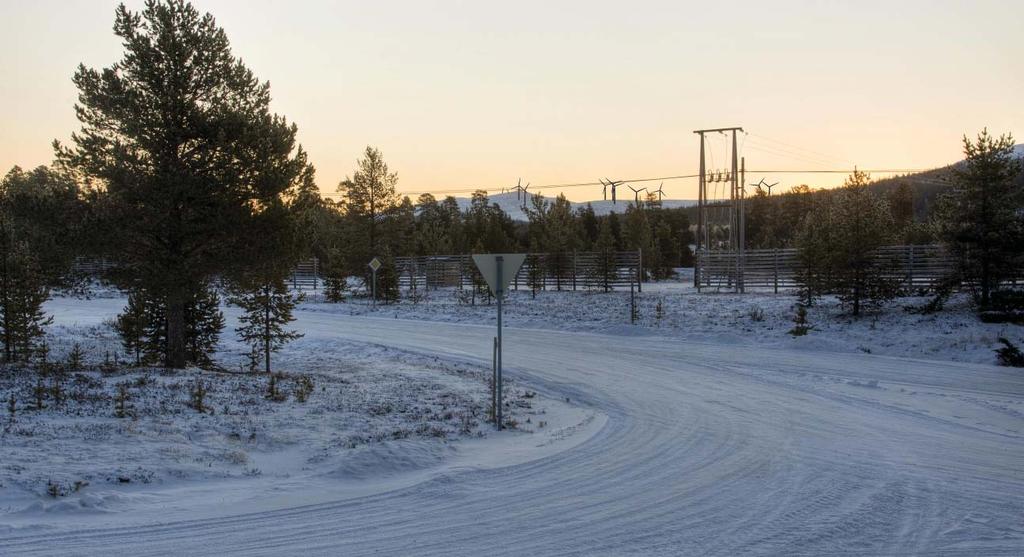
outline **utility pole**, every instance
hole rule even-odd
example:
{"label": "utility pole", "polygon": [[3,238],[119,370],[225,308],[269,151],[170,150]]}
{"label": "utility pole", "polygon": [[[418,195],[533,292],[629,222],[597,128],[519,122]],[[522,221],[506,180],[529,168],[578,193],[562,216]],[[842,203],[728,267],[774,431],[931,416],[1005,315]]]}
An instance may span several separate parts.
{"label": "utility pole", "polygon": [[745,189],[745,157],[742,157],[740,163],[739,194],[739,236],[738,253],[740,261],[738,283],[740,293],[744,293],[745,289]]}
{"label": "utility pole", "polygon": [[741,263],[741,251],[740,247],[742,234],[739,229],[743,226],[740,214],[742,206],[742,198],[737,142],[737,132],[743,132],[743,127],[725,127],[721,128],[694,130],[700,137],[699,190],[698,196],[697,253],[694,277],[696,288],[700,289],[700,264],[702,252],[708,252],[711,248],[709,224],[707,216],[709,203],[707,195],[707,176],[705,154],[705,135],[711,133],[731,133],[732,154],[731,159],[731,172],[727,174],[730,185],[729,222],[730,229],[729,238],[729,249],[735,253],[736,282],[735,286],[738,291],[742,291],[739,285],[739,279]]}
{"label": "utility pole", "polygon": [[700,262],[704,224],[703,220],[704,216],[704,194],[706,186],[705,147],[705,138],[703,132],[697,132],[700,136],[699,186],[698,199],[698,209],[695,258],[694,285],[699,293],[701,284],[700,269]]}

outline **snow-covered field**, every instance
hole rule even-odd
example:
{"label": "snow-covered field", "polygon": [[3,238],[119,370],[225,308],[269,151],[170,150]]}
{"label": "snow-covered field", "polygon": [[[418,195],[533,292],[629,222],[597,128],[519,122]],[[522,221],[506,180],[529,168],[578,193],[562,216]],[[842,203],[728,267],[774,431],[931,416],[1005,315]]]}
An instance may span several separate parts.
{"label": "snow-covered field", "polygon": [[[1001,346],[997,339],[1003,337],[1024,345],[1024,327],[1011,324],[988,324],[978,321],[967,294],[954,295],[942,312],[924,315],[905,311],[906,307],[921,307],[930,297],[903,297],[876,311],[867,311],[861,318],[851,318],[834,297],[825,297],[808,309],[808,319],[813,328],[806,336],[795,338],[787,333],[793,326],[796,299],[791,291],[756,291],[740,294],[713,292],[698,293],[687,281],[643,284],[643,292],[635,295],[640,317],[636,324],[630,324],[630,291],[596,292],[571,292],[539,291],[535,297],[522,284],[503,306],[509,322],[521,327],[599,333],[625,337],[653,335],[689,341],[813,351],[852,352],[959,362],[996,363],[995,349]],[[422,291],[419,303],[404,302],[372,309],[363,300],[342,304],[307,303],[305,307],[309,311],[461,323],[495,323],[495,307],[478,297],[475,305],[465,304],[457,289]]]}
{"label": "snow-covered field", "polygon": [[[811,310],[812,333],[796,339],[789,336],[792,296],[699,294],[678,283],[644,286],[639,325],[629,325],[628,293],[515,293],[506,307],[505,359],[519,430],[494,435],[478,420],[467,434],[457,413],[446,419],[443,405],[478,413],[485,403],[494,307],[459,305],[452,291],[431,292],[424,302],[369,309],[361,302],[302,305],[296,325],[307,335],[281,354],[281,370],[313,376],[317,389],[307,402],[268,402],[260,396],[266,379],[233,375],[212,398],[232,401],[257,399],[249,415],[200,415],[179,400],[180,414],[162,414],[153,395],[138,402],[155,413],[130,420],[89,415],[84,432],[75,431],[72,416],[19,418],[40,428],[37,440],[3,438],[0,466],[0,554],[211,554],[438,555],[521,554],[1024,555],[1024,372],[992,365],[995,336],[1021,340],[1020,327],[980,324],[961,298],[945,313],[922,317],[894,308],[855,321],[838,317],[839,308],[829,299]],[[98,326],[124,303],[116,299],[55,300],[56,337],[88,339],[93,355],[113,340]],[[38,494],[42,477],[64,471],[69,482],[88,470],[99,471],[87,487],[57,500]],[[149,371],[103,382],[150,376],[152,394],[192,379]],[[153,468],[160,482],[104,481],[118,469]],[[220,359],[235,366],[243,350],[228,340]],[[353,448],[344,442],[361,431],[383,434]],[[383,399],[409,411],[374,412]],[[24,470],[12,475],[12,455]]]}

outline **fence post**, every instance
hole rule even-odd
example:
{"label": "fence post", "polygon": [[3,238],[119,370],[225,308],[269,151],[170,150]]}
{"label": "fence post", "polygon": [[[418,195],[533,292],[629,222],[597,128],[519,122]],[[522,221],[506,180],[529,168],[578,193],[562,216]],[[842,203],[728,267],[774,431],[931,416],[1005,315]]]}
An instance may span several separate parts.
{"label": "fence post", "polygon": [[642,292],[643,265],[642,254],[642,249],[638,249],[637,283],[637,292]]}
{"label": "fence post", "polygon": [[773,247],[774,277],[774,293],[778,295],[779,281],[778,253],[778,247],[774,248]]}
{"label": "fence post", "polygon": [[577,284],[576,286],[577,280],[577,252],[574,248],[573,253],[573,259],[572,282],[572,290],[576,292]]}
{"label": "fence post", "polygon": [[703,259],[702,261],[703,254],[702,250],[697,249],[695,253],[694,264],[694,286],[699,294],[701,290],[701,268],[703,264]]}
{"label": "fence post", "polygon": [[914,285],[914,272],[915,260],[914,245],[911,244],[908,248],[908,289],[912,289]]}

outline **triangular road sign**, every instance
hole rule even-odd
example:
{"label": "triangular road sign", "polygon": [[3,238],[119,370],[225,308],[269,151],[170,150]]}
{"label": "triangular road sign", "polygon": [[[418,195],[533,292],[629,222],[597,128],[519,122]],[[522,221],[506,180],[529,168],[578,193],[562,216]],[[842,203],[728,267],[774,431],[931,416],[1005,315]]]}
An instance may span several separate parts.
{"label": "triangular road sign", "polygon": [[[494,295],[498,295],[505,291],[508,284],[517,273],[525,260],[527,254],[473,254],[473,260]],[[502,272],[499,278],[497,271],[498,257],[502,259]]]}

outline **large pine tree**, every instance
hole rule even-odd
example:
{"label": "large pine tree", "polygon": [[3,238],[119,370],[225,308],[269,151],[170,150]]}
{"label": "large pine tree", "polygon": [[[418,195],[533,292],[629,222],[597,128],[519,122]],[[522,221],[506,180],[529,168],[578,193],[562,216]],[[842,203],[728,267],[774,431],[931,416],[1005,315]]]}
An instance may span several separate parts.
{"label": "large pine tree", "polygon": [[122,5],[116,9],[114,32],[123,41],[124,58],[101,71],[80,66],[73,79],[80,92],[75,112],[83,125],[68,148],[55,143],[58,159],[95,185],[108,240],[104,254],[119,263],[123,272],[165,304],[167,341],[164,365],[176,368],[184,367],[189,359],[186,343],[186,305],[208,279],[247,265],[240,255],[253,237],[249,231],[268,208],[282,203],[282,195],[306,167],[305,156],[295,150],[296,127],[269,110],[270,90],[232,52],[226,35],[210,14],[203,15],[183,0],[148,0],[142,12],[132,12]]}
{"label": "large pine tree", "polygon": [[992,294],[1004,280],[1014,277],[1024,266],[1024,191],[1015,181],[1021,171],[1021,162],[1013,156],[1013,138],[1009,134],[995,138],[985,129],[972,141],[965,136],[963,142],[966,159],[962,165],[954,170],[954,187],[952,192],[943,198],[940,212],[944,238],[962,263],[962,279],[978,286],[978,300],[983,308],[989,305]]}
{"label": "large pine tree", "polygon": [[350,246],[347,255],[349,270],[361,273],[368,285],[370,274],[367,265],[373,257],[380,255],[387,243],[383,233],[386,229],[382,225],[392,216],[400,201],[396,189],[398,178],[397,173],[391,172],[380,151],[372,146],[367,146],[363,157],[357,161],[357,167],[353,174],[339,184],[337,190],[343,196],[341,207],[347,221]]}

